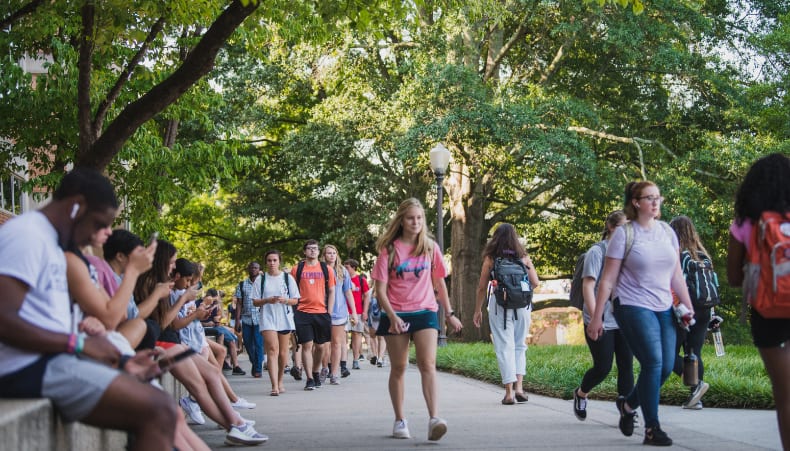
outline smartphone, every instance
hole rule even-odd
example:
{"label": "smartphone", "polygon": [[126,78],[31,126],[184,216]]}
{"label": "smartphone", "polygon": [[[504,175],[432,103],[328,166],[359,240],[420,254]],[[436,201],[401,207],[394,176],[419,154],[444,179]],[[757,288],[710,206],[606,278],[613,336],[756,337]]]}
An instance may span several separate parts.
{"label": "smartphone", "polygon": [[159,233],[155,231],[150,236],[148,242],[147,247],[149,247],[157,240]]}
{"label": "smartphone", "polygon": [[196,354],[196,350],[190,348],[174,356],[161,358],[158,362],[160,369],[163,373],[167,372],[171,367],[180,361],[193,355]]}

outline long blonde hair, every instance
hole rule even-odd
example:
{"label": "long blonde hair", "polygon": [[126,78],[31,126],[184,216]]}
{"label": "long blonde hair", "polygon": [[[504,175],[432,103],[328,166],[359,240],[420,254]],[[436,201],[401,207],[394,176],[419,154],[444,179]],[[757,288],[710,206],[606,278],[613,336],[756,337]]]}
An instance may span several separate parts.
{"label": "long blonde hair", "polygon": [[[385,248],[388,253],[388,269],[391,270],[396,266],[394,247],[394,241],[403,235],[402,223],[403,219],[410,208],[414,207],[419,209],[423,216],[423,222],[425,219],[425,211],[420,201],[415,198],[409,198],[400,203],[394,217],[388,223],[385,231],[379,238],[376,243],[376,248],[380,254]],[[417,237],[415,247],[411,256],[426,256],[431,257],[434,250],[433,246],[434,242],[424,223],[423,226]]]}
{"label": "long blonde hair", "polygon": [[334,249],[337,255],[335,263],[331,266],[335,271],[336,276],[337,280],[336,282],[338,285],[342,285],[342,281],[345,277],[345,269],[342,263],[339,252],[336,246],[330,244],[326,244],[322,251],[321,257],[321,261],[328,263],[326,259],[326,250],[329,248]]}

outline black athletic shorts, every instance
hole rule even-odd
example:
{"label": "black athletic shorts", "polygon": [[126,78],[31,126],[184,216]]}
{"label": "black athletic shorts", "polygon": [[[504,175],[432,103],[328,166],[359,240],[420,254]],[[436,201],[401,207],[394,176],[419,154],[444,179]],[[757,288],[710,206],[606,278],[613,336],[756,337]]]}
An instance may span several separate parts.
{"label": "black athletic shorts", "polygon": [[331,341],[331,315],[328,313],[306,313],[296,310],[294,313],[294,319],[298,343],[301,344],[311,342],[318,344],[322,344]]}
{"label": "black athletic shorts", "polygon": [[782,318],[766,318],[762,316],[753,308],[751,308],[751,332],[755,346],[759,348],[770,348],[779,346],[790,340],[790,319]]}

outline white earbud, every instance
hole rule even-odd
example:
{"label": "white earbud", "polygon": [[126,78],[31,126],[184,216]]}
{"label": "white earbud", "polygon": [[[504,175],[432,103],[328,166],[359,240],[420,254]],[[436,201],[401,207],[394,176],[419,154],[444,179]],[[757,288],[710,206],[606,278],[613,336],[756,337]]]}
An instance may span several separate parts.
{"label": "white earbud", "polygon": [[80,208],[80,207],[78,203],[74,203],[70,215],[70,219],[74,220],[76,216]]}

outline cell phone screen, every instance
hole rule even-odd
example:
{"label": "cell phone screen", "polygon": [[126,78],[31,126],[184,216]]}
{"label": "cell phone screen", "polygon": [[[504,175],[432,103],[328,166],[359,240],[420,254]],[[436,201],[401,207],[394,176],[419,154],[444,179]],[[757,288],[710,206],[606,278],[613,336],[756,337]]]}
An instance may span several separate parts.
{"label": "cell phone screen", "polygon": [[168,371],[171,367],[180,361],[193,355],[197,352],[193,349],[190,348],[174,356],[170,357],[166,357],[159,360],[158,363],[161,371],[164,372]]}
{"label": "cell phone screen", "polygon": [[158,232],[154,232],[150,235],[149,240],[147,246],[149,246],[153,244],[157,239],[159,234]]}

